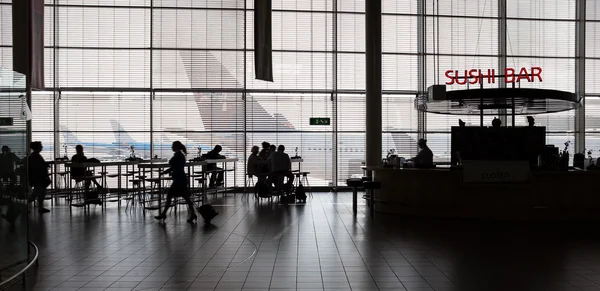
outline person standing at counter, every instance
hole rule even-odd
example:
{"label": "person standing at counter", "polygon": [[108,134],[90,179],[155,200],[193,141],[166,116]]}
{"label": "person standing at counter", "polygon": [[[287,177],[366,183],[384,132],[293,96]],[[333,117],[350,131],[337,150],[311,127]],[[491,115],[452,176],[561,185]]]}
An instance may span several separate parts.
{"label": "person standing at counter", "polygon": [[419,139],[418,144],[418,146],[420,150],[416,157],[415,157],[410,160],[414,162],[415,169],[416,168],[433,168],[433,154],[429,147],[427,145],[427,141],[424,139]]}

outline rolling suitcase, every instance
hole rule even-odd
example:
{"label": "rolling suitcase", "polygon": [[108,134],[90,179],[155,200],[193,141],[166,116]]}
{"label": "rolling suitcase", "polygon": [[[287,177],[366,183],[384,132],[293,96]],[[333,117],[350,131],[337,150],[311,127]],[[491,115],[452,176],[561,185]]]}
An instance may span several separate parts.
{"label": "rolling suitcase", "polygon": [[206,224],[212,222],[210,221],[220,213],[216,212],[212,205],[208,204],[204,204],[197,209],[200,214],[203,218]]}

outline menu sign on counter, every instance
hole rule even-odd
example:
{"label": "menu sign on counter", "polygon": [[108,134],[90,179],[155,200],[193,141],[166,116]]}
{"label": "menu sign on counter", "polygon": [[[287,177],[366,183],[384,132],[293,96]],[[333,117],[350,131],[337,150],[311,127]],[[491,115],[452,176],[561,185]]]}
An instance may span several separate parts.
{"label": "menu sign on counter", "polygon": [[511,183],[528,182],[530,173],[528,161],[490,161],[466,160],[463,163],[463,183]]}

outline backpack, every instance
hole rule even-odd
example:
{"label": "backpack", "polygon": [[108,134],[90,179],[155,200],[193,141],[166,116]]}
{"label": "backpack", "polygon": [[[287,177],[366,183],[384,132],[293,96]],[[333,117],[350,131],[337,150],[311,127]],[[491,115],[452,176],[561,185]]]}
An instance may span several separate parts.
{"label": "backpack", "polygon": [[307,196],[305,192],[305,190],[302,184],[301,184],[297,187],[296,188],[295,195],[297,200],[302,201],[305,203],[306,203]]}

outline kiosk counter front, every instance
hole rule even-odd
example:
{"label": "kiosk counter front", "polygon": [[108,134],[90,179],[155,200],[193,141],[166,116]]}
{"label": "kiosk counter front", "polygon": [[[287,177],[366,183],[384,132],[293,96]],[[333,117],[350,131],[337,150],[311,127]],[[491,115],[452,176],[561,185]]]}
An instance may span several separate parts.
{"label": "kiosk counter front", "polygon": [[600,219],[600,195],[596,192],[600,178],[600,171],[528,171],[523,178],[514,180],[501,177],[495,181],[469,180],[462,169],[441,168],[437,169],[400,169],[377,167],[372,169],[374,180],[381,182],[381,189],[375,191],[375,211],[384,213],[436,217],[475,218],[518,220],[581,220]]}

